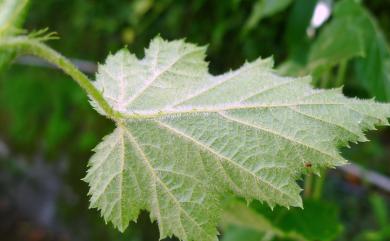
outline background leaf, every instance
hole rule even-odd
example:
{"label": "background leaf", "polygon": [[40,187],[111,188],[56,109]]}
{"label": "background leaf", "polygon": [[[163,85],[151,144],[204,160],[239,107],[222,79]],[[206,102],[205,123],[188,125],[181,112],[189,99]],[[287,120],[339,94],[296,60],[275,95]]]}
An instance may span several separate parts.
{"label": "background leaf", "polygon": [[251,230],[247,232],[252,237],[268,236],[270,241],[275,239],[280,240],[315,240],[322,241],[335,240],[340,234],[342,230],[342,226],[339,220],[338,210],[336,206],[325,201],[309,199],[304,201],[304,209],[296,208],[289,210],[281,207],[277,207],[272,211],[265,205],[258,202],[253,202],[249,207],[242,202],[232,202],[230,208],[226,209],[222,223],[228,235],[229,239],[239,241],[240,233],[247,233],[243,230]]}
{"label": "background leaf", "polygon": [[[345,62],[357,57],[365,57],[365,51],[363,37],[360,28],[357,28],[352,19],[346,18],[338,19],[336,15],[333,21],[327,25],[326,25],[311,47],[311,50],[309,54],[308,61],[307,73],[313,72],[318,77],[322,75],[324,71],[330,69],[340,63]],[[335,36],[332,38],[329,36]]]}
{"label": "background leaf", "polygon": [[245,35],[248,31],[249,31],[253,30],[258,24],[261,19],[267,17],[271,16],[281,11],[282,11],[289,6],[292,2],[292,0],[259,0],[253,5],[251,13],[244,26],[242,30]]}
{"label": "background leaf", "polygon": [[232,227],[225,231],[222,241],[239,241],[243,240],[248,241],[257,241],[262,240],[262,239],[264,235],[258,232],[251,229],[236,227]]}
{"label": "background leaf", "polygon": [[365,58],[357,60],[355,64],[356,77],[364,87],[366,87],[373,96],[375,95],[379,100],[390,100],[390,78],[389,71],[390,51],[385,37],[377,25],[376,21],[364,7],[352,0],[341,1],[335,10],[335,18],[344,18],[349,19],[354,22],[356,27],[362,33],[365,46]]}

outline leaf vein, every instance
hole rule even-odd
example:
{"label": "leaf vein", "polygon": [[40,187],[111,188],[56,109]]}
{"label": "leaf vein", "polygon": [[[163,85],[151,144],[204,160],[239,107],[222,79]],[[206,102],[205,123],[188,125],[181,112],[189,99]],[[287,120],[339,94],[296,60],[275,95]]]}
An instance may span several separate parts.
{"label": "leaf vein", "polygon": [[289,194],[284,192],[275,186],[271,183],[262,179],[258,176],[253,173],[248,169],[246,167],[242,166],[229,158],[214,150],[210,147],[198,141],[173,127],[161,122],[157,121],[155,122],[159,123],[162,127],[164,127],[177,135],[182,137],[191,141],[198,146],[216,156],[218,160],[222,159],[227,161],[240,169],[254,177],[255,179],[264,184],[270,187],[281,194],[286,196],[294,200],[294,198]]}
{"label": "leaf vein", "polygon": [[288,141],[294,143],[292,144],[297,144],[306,148],[317,152],[323,155],[333,158],[337,160],[340,160],[340,158],[334,156],[321,150],[314,147],[301,142],[297,140],[279,133],[267,128],[263,127],[258,124],[255,125],[244,121],[235,117],[230,116],[225,113],[219,111],[219,115],[230,121],[239,123],[240,124],[246,126],[263,131],[270,133],[271,135],[275,135],[287,140]]}
{"label": "leaf vein", "polygon": [[[130,141],[136,149],[140,156],[143,161],[149,170],[151,175],[153,176],[155,180],[159,182],[162,187],[166,190],[166,192],[172,199],[176,204],[181,211],[181,212],[185,214],[190,221],[197,226],[199,230],[201,230],[204,234],[212,239],[215,237],[212,237],[202,228],[198,222],[194,220],[188,212],[181,206],[180,202],[170,191],[170,190],[166,185],[155,172],[154,168],[143,150],[138,142],[135,138],[131,133],[129,129],[123,129],[125,130]],[[160,213],[160,217],[161,219],[161,215]]]}

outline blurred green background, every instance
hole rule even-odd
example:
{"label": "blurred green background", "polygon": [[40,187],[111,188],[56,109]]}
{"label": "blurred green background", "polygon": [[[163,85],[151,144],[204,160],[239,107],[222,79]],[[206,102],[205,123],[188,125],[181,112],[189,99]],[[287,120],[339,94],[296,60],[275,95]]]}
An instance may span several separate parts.
{"label": "blurred green background", "polygon": [[[279,74],[298,76],[312,74],[314,86],[324,88],[344,87],[344,94],[364,98],[375,98],[380,101],[390,101],[390,1],[380,0],[361,1],[347,0],[334,1],[328,0],[193,0],[189,1],[175,0],[40,0],[31,2],[24,27],[30,31],[47,27],[61,36],[60,40],[50,41],[49,45],[68,57],[102,63],[108,53],[117,51],[125,46],[140,57],[151,38],[159,34],[169,40],[183,38],[190,42],[208,46],[208,58],[211,73],[216,74],[237,68],[246,61],[273,56]],[[151,241],[158,240],[157,224],[151,224],[147,213],[143,213],[137,223],[132,223],[124,235],[114,230],[111,224],[105,225],[97,210],[88,209],[87,184],[82,181],[87,169],[86,164],[91,154],[91,150],[114,125],[92,109],[84,92],[69,78],[56,69],[12,64],[0,76],[0,240],[127,240]],[[279,240],[390,240],[389,193],[353,176],[331,171],[312,181],[312,192],[305,193],[305,210],[277,208],[273,211],[259,203],[252,203],[250,209],[242,206],[241,200],[227,200],[227,213],[221,226],[221,241]],[[380,174],[390,176],[390,128],[384,128],[368,134],[370,141],[341,150],[346,158]]]}

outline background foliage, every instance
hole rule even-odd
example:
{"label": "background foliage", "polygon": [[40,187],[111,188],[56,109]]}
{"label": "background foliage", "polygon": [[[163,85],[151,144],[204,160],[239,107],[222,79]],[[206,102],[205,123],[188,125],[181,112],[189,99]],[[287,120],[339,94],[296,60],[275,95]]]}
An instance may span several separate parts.
{"label": "background foliage", "polygon": [[[373,97],[383,101],[390,101],[390,52],[389,48],[390,28],[390,2],[378,0],[364,1],[342,0],[333,2],[331,18],[316,30],[310,26],[317,0],[233,0],[219,1],[193,0],[189,1],[153,0],[114,1],[106,0],[43,0],[31,1],[24,27],[29,30],[40,29],[43,25],[58,32],[62,39],[49,43],[68,57],[85,59],[101,63],[109,51],[114,52],[125,45],[140,56],[151,39],[158,34],[167,39],[187,38],[191,42],[208,45],[208,50],[211,72],[217,74],[239,66],[246,60],[273,55],[280,73],[294,75],[313,74],[315,86],[326,88],[345,86],[344,91],[348,96]],[[150,223],[146,213],[122,235],[102,222],[97,211],[88,209],[87,186],[80,180],[85,174],[87,161],[91,150],[113,127],[110,122],[99,116],[90,108],[85,95],[76,84],[58,71],[17,65],[12,65],[0,78],[0,235],[8,240],[158,240],[157,226]],[[389,240],[388,209],[388,196],[361,183],[357,185],[352,177],[345,178],[331,171],[327,176],[322,194],[306,200],[306,209],[287,211],[279,207],[273,212],[258,203],[253,203],[245,217],[237,217],[233,211],[225,215],[236,221],[242,218],[243,222],[229,222],[221,224],[222,240],[270,240],[275,239],[310,240]],[[370,135],[370,141],[342,151],[346,158],[386,175],[390,175],[390,130],[384,128]],[[248,219],[263,225],[248,226]],[[227,200],[227,207],[238,201]],[[326,210],[326,216],[318,210]]]}

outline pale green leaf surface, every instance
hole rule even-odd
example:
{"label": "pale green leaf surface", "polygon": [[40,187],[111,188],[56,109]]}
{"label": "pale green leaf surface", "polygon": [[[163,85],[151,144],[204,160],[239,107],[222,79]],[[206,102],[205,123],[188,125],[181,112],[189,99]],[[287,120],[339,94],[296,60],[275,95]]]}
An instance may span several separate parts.
{"label": "pale green leaf surface", "polygon": [[[290,78],[278,76],[272,69],[272,61],[268,59],[247,63],[239,69],[219,76],[210,76],[205,60],[205,48],[186,43],[182,40],[167,42],[157,36],[146,50],[144,59],[138,59],[125,49],[108,57],[104,65],[100,65],[95,84],[109,103],[122,116],[115,120],[117,124],[116,130],[97,146],[85,180],[90,184],[91,206],[100,209],[106,221],[110,221],[121,230],[125,230],[130,220],[136,220],[141,209],[149,210],[152,219],[158,222],[161,238],[174,235],[183,240],[216,240],[217,231],[215,227],[220,217],[220,200],[222,194],[229,192],[241,197],[263,201],[270,205],[301,206],[300,188],[295,181],[308,169],[306,164],[310,163],[312,172],[318,172],[322,168],[345,164],[336,147],[347,143],[366,140],[362,130],[373,129],[376,124],[385,125],[390,114],[389,105],[377,103],[372,100],[349,99],[343,96],[340,89],[328,90],[315,90],[311,87],[309,78]],[[92,103],[101,114],[106,114]]]}

